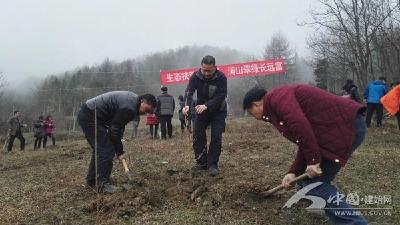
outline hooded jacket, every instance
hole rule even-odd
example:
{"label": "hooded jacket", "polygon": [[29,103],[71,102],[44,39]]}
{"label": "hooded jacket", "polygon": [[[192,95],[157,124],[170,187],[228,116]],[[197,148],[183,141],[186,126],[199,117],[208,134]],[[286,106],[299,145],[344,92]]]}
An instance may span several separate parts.
{"label": "hooded jacket", "polygon": [[380,103],[380,99],[387,93],[388,89],[386,85],[383,81],[379,80],[372,82],[366,87],[364,94],[364,98],[367,99],[367,103]]}
{"label": "hooded jacket", "polygon": [[227,96],[227,79],[224,74],[220,70],[216,70],[212,78],[206,79],[199,68],[199,70],[193,73],[190,79],[187,87],[185,93],[185,106],[191,106],[193,99],[193,95],[196,90],[197,92],[197,105],[203,105],[203,104],[207,106],[207,110],[199,116],[209,116],[221,111],[226,113],[227,109],[225,100]]}

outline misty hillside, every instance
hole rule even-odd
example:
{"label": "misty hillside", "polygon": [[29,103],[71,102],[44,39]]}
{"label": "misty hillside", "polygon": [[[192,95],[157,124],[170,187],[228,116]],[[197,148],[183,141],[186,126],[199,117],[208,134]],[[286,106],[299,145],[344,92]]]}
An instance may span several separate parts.
{"label": "misty hillside", "polygon": [[[164,70],[198,67],[203,56],[208,55],[214,55],[218,65],[250,61],[258,59],[247,54],[233,49],[208,46],[200,46],[194,45],[182,47],[177,49],[154,53],[120,62],[116,62],[108,58],[96,65],[85,65],[64,73],[51,75],[41,81],[36,89],[26,96],[13,93],[5,93],[7,101],[4,102],[2,109],[2,121],[6,121],[14,109],[20,109],[24,114],[25,122],[31,123],[37,116],[52,114],[58,122],[58,129],[68,129],[72,126],[73,116],[83,102],[92,97],[102,93],[114,90],[129,90],[138,94],[151,93],[157,96],[160,92],[159,71]],[[228,102],[230,106],[230,114],[239,115],[243,113],[240,108],[241,101],[245,91],[257,84],[268,88],[290,82],[307,82],[301,79],[295,79],[294,63],[288,63],[288,74],[254,78],[241,78],[229,80],[228,85]],[[176,97],[183,94],[186,85],[169,86],[169,92]],[[302,68],[302,73],[312,73],[306,68]]]}

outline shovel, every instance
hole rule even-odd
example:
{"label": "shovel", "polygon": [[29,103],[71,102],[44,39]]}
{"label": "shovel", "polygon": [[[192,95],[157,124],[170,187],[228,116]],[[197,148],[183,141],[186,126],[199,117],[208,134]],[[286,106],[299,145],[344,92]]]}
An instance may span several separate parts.
{"label": "shovel", "polygon": [[[264,192],[261,194],[265,197],[263,198],[267,198],[277,192],[283,189],[285,187],[282,184],[278,186],[277,186],[274,188]],[[291,185],[295,183],[304,179],[308,178],[308,175],[305,173],[299,176],[294,178],[289,184]]]}
{"label": "shovel", "polygon": [[124,158],[121,158],[120,161],[122,163],[124,171],[127,174],[128,180],[129,183],[134,183],[134,179],[133,174],[129,169],[127,164]]}

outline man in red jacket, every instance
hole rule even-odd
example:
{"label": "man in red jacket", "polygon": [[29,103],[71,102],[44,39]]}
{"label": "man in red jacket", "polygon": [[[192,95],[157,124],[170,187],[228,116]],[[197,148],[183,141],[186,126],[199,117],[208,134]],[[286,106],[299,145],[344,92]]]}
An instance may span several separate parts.
{"label": "man in red jacket", "polygon": [[337,213],[338,209],[353,212],[351,208],[345,201],[333,203],[330,198],[338,194],[336,187],[331,183],[339,171],[347,162],[354,151],[362,142],[366,133],[366,127],[364,113],[365,107],[354,101],[334,95],[320,89],[307,85],[287,85],[268,92],[261,88],[254,88],[247,93],[243,101],[243,108],[256,119],[263,120],[272,124],[285,137],[299,146],[297,155],[282,183],[287,188],[295,176],[307,172],[309,179],[298,184],[303,187],[311,183],[322,182],[319,186],[309,191],[308,195],[316,196],[324,199],[327,203],[324,211],[334,224],[368,224],[362,216],[347,216],[352,213]]}

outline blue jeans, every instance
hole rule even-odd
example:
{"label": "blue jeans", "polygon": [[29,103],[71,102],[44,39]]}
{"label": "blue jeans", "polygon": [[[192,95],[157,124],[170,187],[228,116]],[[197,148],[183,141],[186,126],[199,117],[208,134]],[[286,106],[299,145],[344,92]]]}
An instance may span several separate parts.
{"label": "blue jeans", "polygon": [[[331,203],[328,203],[328,199],[333,196],[337,196],[339,194],[337,188],[333,185],[331,183],[341,168],[341,166],[337,163],[325,160],[323,160],[320,165],[323,172],[323,176],[306,180],[298,184],[302,187],[304,187],[312,183],[317,182],[322,182],[322,184],[311,190],[306,195],[314,196],[322,198],[326,201],[326,205],[324,210],[326,215],[328,216],[332,224],[339,225],[366,225],[367,221],[361,216],[357,215],[350,205],[345,202],[346,198],[342,199],[344,201],[331,201]],[[363,142],[367,129],[364,116],[359,115],[356,120],[356,130],[354,142],[352,147],[353,151]]]}

